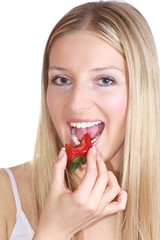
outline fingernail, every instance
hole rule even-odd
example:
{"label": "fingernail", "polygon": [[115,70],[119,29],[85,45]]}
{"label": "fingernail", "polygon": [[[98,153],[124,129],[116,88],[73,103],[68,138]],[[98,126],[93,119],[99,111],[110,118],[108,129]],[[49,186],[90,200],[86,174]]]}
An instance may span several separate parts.
{"label": "fingernail", "polygon": [[95,146],[92,147],[93,150],[93,154],[96,155],[96,150]]}
{"label": "fingernail", "polygon": [[62,157],[64,153],[65,149],[63,146],[59,153],[58,158],[58,159]]}

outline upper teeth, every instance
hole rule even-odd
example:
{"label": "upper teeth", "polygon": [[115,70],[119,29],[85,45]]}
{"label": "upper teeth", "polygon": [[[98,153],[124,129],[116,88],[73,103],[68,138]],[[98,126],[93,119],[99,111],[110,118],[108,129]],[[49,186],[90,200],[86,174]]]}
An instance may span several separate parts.
{"label": "upper teeth", "polygon": [[97,121],[95,122],[80,122],[82,123],[78,122],[74,122],[70,123],[71,126],[77,128],[84,128],[91,127],[97,125],[101,123],[101,121]]}

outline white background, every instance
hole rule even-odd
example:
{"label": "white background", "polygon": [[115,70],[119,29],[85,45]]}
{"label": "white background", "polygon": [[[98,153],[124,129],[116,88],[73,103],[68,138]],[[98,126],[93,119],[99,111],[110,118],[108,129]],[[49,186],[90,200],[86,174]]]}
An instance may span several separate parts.
{"label": "white background", "polygon": [[[0,5],[0,167],[8,167],[28,161],[32,159],[38,120],[39,115],[40,97],[41,68],[43,53],[46,41],[51,30],[58,20],[69,10],[73,7],[87,1],[81,0],[13,0],[1,0]],[[157,0],[148,1],[132,0],[127,1],[138,8],[143,14],[147,20],[152,30],[156,42],[159,58],[160,56],[160,36],[159,29],[160,21],[159,4]]]}

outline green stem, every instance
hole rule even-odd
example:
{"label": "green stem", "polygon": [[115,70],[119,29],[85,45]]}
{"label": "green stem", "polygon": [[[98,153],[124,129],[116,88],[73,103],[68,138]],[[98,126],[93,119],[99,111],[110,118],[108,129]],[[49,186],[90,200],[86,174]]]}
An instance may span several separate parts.
{"label": "green stem", "polygon": [[71,168],[73,172],[76,171],[76,170],[80,164],[84,165],[86,162],[86,158],[84,157],[78,157],[73,160],[73,164],[72,164]]}

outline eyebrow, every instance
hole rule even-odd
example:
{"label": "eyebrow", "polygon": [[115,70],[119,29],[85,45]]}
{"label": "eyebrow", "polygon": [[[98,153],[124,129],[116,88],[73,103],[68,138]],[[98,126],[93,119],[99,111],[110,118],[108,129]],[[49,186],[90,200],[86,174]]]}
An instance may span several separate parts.
{"label": "eyebrow", "polygon": [[91,69],[91,72],[103,71],[108,70],[117,70],[123,72],[122,69],[119,68],[115,66],[109,66],[107,67],[103,67]]}
{"label": "eyebrow", "polygon": [[[89,71],[91,72],[95,72],[109,70],[117,70],[123,72],[123,70],[115,66],[107,66],[109,67],[104,67],[94,68]],[[50,65],[49,70],[53,70],[66,71],[64,72],[69,71],[68,69],[61,67],[55,66],[51,66]]]}
{"label": "eyebrow", "polygon": [[69,70],[61,67],[55,66],[51,66],[50,65],[49,70],[58,70],[63,71],[67,71]]}

